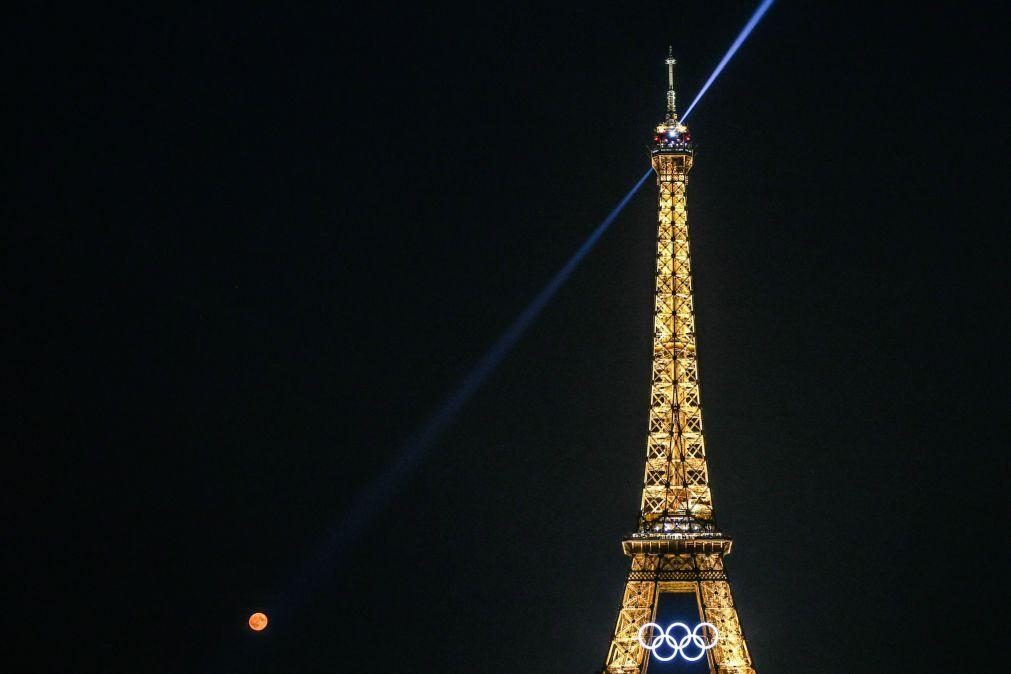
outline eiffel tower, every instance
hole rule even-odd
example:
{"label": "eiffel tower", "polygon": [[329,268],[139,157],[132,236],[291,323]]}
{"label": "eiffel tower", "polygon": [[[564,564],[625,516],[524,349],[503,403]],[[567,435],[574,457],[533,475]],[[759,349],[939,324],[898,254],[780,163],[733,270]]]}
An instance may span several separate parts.
{"label": "eiffel tower", "polygon": [[693,164],[694,148],[687,127],[677,119],[673,56],[667,55],[668,81],[666,118],[655,129],[650,158],[657,177],[659,193],[652,379],[644,484],[637,530],[623,541],[623,552],[631,558],[622,603],[602,674],[678,672],[709,672],[713,674],[754,674],[724,566],[724,557],[730,553],[732,541],[719,530],[714,519],[702,429],[686,205],[687,175]]}

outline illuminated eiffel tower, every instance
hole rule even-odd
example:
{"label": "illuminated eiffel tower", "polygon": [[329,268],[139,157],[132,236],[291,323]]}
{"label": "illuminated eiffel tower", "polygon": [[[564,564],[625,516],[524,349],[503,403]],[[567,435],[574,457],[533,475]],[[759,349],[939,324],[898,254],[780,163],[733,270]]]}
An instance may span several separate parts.
{"label": "illuminated eiffel tower", "polygon": [[632,560],[611,645],[602,671],[606,674],[677,672],[709,672],[715,674],[755,674],[724,569],[724,557],[731,552],[731,540],[718,529],[714,519],[702,429],[686,205],[686,177],[692,166],[694,150],[687,127],[679,121],[675,106],[674,59],[668,55],[667,113],[664,122],[657,126],[650,153],[659,191],[652,381],[644,483],[638,529],[623,541],[623,550]]}

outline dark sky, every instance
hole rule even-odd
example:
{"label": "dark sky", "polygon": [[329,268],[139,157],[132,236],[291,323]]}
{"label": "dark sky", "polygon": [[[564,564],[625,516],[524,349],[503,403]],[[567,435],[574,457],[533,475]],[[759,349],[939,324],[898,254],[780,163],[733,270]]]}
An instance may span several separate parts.
{"label": "dark sky", "polygon": [[[9,655],[31,655],[18,671],[137,672],[592,672],[605,657],[627,567],[619,542],[636,524],[647,425],[656,189],[650,181],[363,537],[310,589],[294,590],[306,605],[254,636],[244,624],[253,609],[276,615],[293,600],[292,579],[364,487],[648,166],[646,143],[663,112],[666,45],[678,56],[682,107],[695,95],[757,2],[686,2],[545,8],[537,4],[303,9],[289,4],[66,10],[38,5],[9,19],[4,51],[17,76],[6,107],[15,112],[13,201],[7,206],[8,441],[15,460],[4,476],[7,517]],[[996,95],[1008,85],[995,63],[1007,34],[985,7],[780,1],[691,115],[698,151],[689,190],[702,392],[717,520],[736,542],[727,566],[759,673],[960,672],[999,639],[997,576],[1005,571],[1006,439],[995,428],[1007,418],[1005,295],[997,289],[1007,267],[1007,130]]]}

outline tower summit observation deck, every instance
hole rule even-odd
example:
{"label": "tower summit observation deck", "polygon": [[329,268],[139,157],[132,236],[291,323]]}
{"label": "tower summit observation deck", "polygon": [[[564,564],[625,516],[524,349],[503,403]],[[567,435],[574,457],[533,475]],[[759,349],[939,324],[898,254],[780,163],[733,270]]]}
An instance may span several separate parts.
{"label": "tower summit observation deck", "polygon": [[655,133],[650,153],[654,156],[658,154],[680,154],[691,157],[694,152],[690,134],[687,126],[679,121],[676,109],[676,92],[674,82],[674,69],[676,61],[670,53],[665,61],[668,71],[667,109],[664,121],[655,127]]}

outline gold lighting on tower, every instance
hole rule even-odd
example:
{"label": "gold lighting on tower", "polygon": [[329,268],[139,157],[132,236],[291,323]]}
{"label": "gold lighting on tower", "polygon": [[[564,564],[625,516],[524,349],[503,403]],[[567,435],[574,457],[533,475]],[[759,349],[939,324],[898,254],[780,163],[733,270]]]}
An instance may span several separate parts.
{"label": "gold lighting on tower", "polygon": [[[615,629],[603,670],[605,674],[643,674],[646,670],[673,671],[705,657],[712,674],[755,674],[724,569],[724,557],[731,551],[731,540],[718,529],[714,519],[702,429],[686,201],[686,177],[692,166],[694,149],[687,127],[678,121],[674,83],[674,57],[667,55],[668,83],[666,120],[656,127],[650,156],[657,178],[659,194],[652,379],[644,480],[638,529],[623,541],[623,550],[632,560]],[[658,602],[669,593],[677,594],[698,609],[697,626],[658,624]]]}

